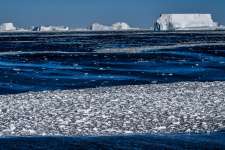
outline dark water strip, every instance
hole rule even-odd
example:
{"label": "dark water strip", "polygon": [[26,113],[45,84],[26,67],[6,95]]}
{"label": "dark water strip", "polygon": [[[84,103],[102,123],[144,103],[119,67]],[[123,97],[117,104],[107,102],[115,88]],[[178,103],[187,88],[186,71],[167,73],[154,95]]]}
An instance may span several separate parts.
{"label": "dark water strip", "polygon": [[212,133],[198,133],[200,134],[193,133],[189,134],[185,133],[181,134],[151,134],[137,135],[115,136],[76,136],[72,137],[56,136],[42,136],[44,137],[39,136],[35,137],[36,136],[20,137],[6,137],[0,138],[0,149],[24,149],[22,150],[31,149],[64,149],[62,150],[71,149],[225,149],[225,130],[220,132]]}

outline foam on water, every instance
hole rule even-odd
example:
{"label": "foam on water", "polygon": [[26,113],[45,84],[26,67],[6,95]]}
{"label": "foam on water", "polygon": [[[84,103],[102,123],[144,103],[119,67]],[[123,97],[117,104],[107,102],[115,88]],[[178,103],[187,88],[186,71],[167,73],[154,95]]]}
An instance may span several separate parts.
{"label": "foam on water", "polygon": [[225,129],[225,95],[224,91],[225,87],[225,82],[179,82],[181,83],[146,85],[137,85],[104,87],[74,90],[67,90],[63,91],[59,90],[53,91],[31,92],[13,95],[0,95],[0,102],[1,106],[0,113],[0,120],[1,124],[0,131],[0,136],[14,136],[37,135],[112,135],[131,134],[154,133],[168,133],[201,132],[213,132]]}

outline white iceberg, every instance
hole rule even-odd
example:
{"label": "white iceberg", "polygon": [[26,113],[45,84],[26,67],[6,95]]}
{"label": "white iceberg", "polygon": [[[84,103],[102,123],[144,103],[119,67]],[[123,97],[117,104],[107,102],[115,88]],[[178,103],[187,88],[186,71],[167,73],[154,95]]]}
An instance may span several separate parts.
{"label": "white iceberg", "polygon": [[89,28],[91,30],[110,30],[110,27],[109,26],[105,26],[98,23],[96,23],[92,24]]}
{"label": "white iceberg", "polygon": [[36,28],[34,26],[30,26],[28,29],[28,31],[32,31]]}
{"label": "white iceberg", "polygon": [[129,25],[127,23],[123,22],[118,22],[114,24],[111,26],[112,29],[117,30],[122,30],[131,29]]}
{"label": "white iceberg", "polygon": [[218,25],[218,23],[214,22],[213,21],[211,15],[212,14],[161,14],[159,19],[157,21],[154,26],[154,30],[157,31],[166,31],[185,30],[215,30],[215,29]]}
{"label": "white iceberg", "polygon": [[216,30],[225,30],[225,26],[221,25],[218,25],[216,28]]}
{"label": "white iceberg", "polygon": [[137,28],[131,28],[127,23],[123,22],[118,22],[110,26],[105,26],[98,23],[95,23],[88,28],[90,30],[126,30],[135,29],[139,29]]}
{"label": "white iceberg", "polygon": [[34,27],[33,31],[68,31],[69,29],[69,27],[63,26],[40,26],[35,28]]}
{"label": "white iceberg", "polygon": [[12,31],[16,30],[16,27],[14,27],[13,23],[3,23],[0,27],[0,31]]}

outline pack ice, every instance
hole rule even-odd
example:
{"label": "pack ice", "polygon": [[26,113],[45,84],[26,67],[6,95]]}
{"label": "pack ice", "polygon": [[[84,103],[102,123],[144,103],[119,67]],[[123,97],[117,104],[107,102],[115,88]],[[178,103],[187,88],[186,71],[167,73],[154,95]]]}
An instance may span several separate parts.
{"label": "pack ice", "polygon": [[134,134],[143,134],[150,133],[155,134],[159,133],[212,132],[221,131],[225,129],[225,82],[184,82],[164,84],[134,85],[121,86],[103,87],[83,89],[34,92],[23,93],[14,95],[0,95],[0,136],[16,136],[39,135],[62,135],[66,136],[71,135],[111,135]]}
{"label": "pack ice", "polygon": [[211,15],[212,14],[161,14],[159,19],[157,21],[154,26],[154,30],[157,31],[165,31],[184,30],[215,30],[215,29],[218,25],[218,23],[214,22],[213,21]]}

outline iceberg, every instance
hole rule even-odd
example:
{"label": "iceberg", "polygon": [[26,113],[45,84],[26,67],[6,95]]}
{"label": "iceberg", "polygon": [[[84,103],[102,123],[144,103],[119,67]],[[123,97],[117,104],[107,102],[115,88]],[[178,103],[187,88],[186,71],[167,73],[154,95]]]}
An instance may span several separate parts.
{"label": "iceberg", "polygon": [[30,26],[28,29],[28,31],[32,31],[36,28],[34,26]]}
{"label": "iceberg", "polygon": [[92,24],[89,28],[89,30],[110,30],[110,27],[109,26],[105,26],[98,23],[96,23]]}
{"label": "iceberg", "polygon": [[117,30],[122,30],[131,29],[129,25],[127,23],[123,22],[118,22],[114,24],[111,26],[112,29]]}
{"label": "iceberg", "polygon": [[88,30],[124,30],[135,29],[139,29],[137,28],[131,28],[127,23],[123,22],[118,22],[110,26],[105,26],[98,23],[95,23],[88,28]]}
{"label": "iceberg", "polygon": [[17,30],[16,27],[14,27],[13,23],[3,23],[0,27],[0,31],[12,31]]}
{"label": "iceberg", "polygon": [[225,30],[225,26],[221,25],[218,25],[216,28],[216,30]]}
{"label": "iceberg", "polygon": [[159,19],[157,21],[154,26],[154,30],[157,31],[167,31],[186,30],[215,30],[215,29],[218,25],[218,23],[214,22],[213,21],[211,15],[212,14],[161,14]]}
{"label": "iceberg", "polygon": [[[69,27],[63,26],[38,26],[40,27],[33,28],[33,31],[68,31],[69,29]],[[30,28],[32,29],[32,27]]]}

